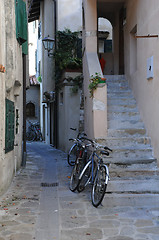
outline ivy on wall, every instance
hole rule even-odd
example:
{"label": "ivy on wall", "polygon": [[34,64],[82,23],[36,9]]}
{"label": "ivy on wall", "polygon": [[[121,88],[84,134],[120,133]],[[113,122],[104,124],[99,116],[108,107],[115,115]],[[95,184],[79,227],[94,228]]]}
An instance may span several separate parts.
{"label": "ivy on wall", "polygon": [[61,77],[63,70],[68,69],[66,68],[73,69],[78,69],[82,67],[82,58],[77,55],[79,55],[79,51],[82,51],[82,49],[79,49],[79,45],[81,48],[81,46],[79,43],[80,39],[79,38],[79,32],[71,32],[71,30],[67,29],[63,30],[65,31],[59,31],[56,33],[57,43],[57,48],[54,53],[55,60],[56,74],[56,80],[57,80]]}

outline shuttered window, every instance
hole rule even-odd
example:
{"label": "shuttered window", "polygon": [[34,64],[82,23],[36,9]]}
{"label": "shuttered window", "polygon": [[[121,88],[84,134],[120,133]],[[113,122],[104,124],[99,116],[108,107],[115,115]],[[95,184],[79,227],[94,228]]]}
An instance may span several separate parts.
{"label": "shuttered window", "polygon": [[13,150],[14,148],[14,134],[15,118],[15,113],[14,102],[10,101],[11,100],[6,99],[6,117],[5,134],[5,153],[6,153]]}
{"label": "shuttered window", "polygon": [[15,0],[15,7],[16,23],[16,35],[17,41],[18,41],[21,46],[22,44],[22,50],[24,54],[28,54],[28,35],[27,24],[27,20],[26,3],[22,0]]}

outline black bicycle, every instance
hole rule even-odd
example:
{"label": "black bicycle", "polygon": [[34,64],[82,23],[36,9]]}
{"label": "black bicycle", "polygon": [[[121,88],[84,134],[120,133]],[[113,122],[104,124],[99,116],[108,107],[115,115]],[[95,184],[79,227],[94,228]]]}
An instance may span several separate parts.
{"label": "black bicycle", "polygon": [[44,140],[42,138],[42,134],[40,128],[40,124],[38,122],[34,123],[33,123],[29,121],[28,120],[29,124],[28,131],[27,130],[26,137],[27,141],[40,141]]}

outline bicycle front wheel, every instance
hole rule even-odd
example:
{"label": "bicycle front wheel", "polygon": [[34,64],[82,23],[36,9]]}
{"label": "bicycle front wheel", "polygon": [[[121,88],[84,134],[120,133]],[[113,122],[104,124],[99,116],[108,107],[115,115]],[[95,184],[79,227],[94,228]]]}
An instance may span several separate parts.
{"label": "bicycle front wheel", "polygon": [[92,199],[92,203],[94,207],[98,207],[101,203],[104,197],[106,191],[107,185],[107,178],[108,178],[105,166],[101,165],[97,171],[96,177],[95,178],[94,183],[92,187],[91,197]]}

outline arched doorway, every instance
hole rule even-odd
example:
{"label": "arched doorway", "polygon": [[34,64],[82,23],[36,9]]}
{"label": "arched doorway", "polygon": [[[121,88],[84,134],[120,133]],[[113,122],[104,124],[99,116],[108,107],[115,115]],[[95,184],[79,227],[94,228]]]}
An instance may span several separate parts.
{"label": "arched doorway", "polygon": [[[104,74],[116,74],[114,75],[124,74],[124,30],[123,32],[126,16],[126,12],[125,5],[124,1],[113,1],[111,2],[106,0],[102,1],[101,0],[97,1],[97,11],[98,19],[102,18],[108,20],[112,27],[112,33],[111,37],[112,43],[112,49],[111,58],[113,59],[108,60],[107,63],[108,69],[104,70],[107,72]],[[108,63],[109,63],[113,64],[109,66]],[[98,27],[99,29],[99,24]]]}
{"label": "arched doorway", "polygon": [[106,75],[110,75],[114,73],[114,66],[113,51],[113,47],[112,30],[112,25],[110,21],[104,18],[100,17],[99,19],[98,17],[98,51],[99,59],[104,59],[105,63],[104,69],[103,70],[103,74]]}

